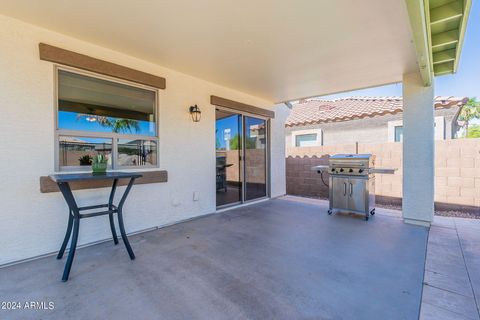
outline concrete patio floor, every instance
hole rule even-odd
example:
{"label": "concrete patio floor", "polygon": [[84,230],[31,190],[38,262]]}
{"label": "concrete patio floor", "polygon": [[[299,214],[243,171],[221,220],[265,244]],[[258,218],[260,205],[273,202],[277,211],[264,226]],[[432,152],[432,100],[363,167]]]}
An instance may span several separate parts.
{"label": "concrete patio floor", "polygon": [[54,303],[54,310],[0,310],[0,319],[27,319],[31,318],[70,319],[315,319],[417,319],[420,311],[428,230],[423,227],[404,224],[397,214],[377,208],[377,214],[367,222],[362,219],[340,214],[330,216],[326,215],[327,203],[323,201],[286,197],[199,218],[186,222],[130,237],[137,259],[130,261],[122,243],[116,246],[110,241],[78,250],[69,281],[63,284],[60,280],[65,260],[58,261],[52,256],[0,269],[0,301],[41,301]]}
{"label": "concrete patio floor", "polygon": [[428,242],[421,312],[420,320],[436,320],[453,319],[462,320],[466,319],[479,320],[480,276],[480,219],[436,217],[430,229]]}

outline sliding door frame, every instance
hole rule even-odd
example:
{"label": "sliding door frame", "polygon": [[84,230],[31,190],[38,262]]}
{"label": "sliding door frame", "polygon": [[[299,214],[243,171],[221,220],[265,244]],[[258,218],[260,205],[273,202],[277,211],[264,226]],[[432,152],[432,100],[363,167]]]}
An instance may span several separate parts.
{"label": "sliding door frame", "polygon": [[[264,199],[269,198],[269,173],[270,169],[269,158],[270,160],[269,153],[269,118],[264,117],[256,115],[242,114],[242,118],[243,124],[242,123],[243,135],[243,152],[242,156],[243,170],[243,175],[244,179],[243,182],[243,199],[242,203],[248,203]],[[264,153],[265,151],[265,196],[248,200],[246,199],[247,191],[247,176],[246,172],[247,168],[245,164],[246,154],[246,147],[245,143],[247,134],[246,122],[246,117],[257,118],[265,121],[265,133],[266,135]]]}
{"label": "sliding door frame", "polygon": [[[219,210],[224,209],[230,207],[238,206],[243,204],[244,194],[244,181],[243,174],[244,176],[243,161],[243,139],[243,115],[236,110],[223,107],[215,106],[215,111],[220,110],[225,112],[232,113],[232,115],[236,115],[240,116],[238,121],[239,129],[239,133],[241,140],[242,146],[241,144],[242,149],[240,152],[239,167],[240,165],[239,172],[239,178],[241,186],[241,198],[237,201],[220,205],[217,205],[217,199],[215,199],[216,205],[216,209]],[[215,156],[217,151],[215,146]],[[215,195],[218,194],[216,190]],[[216,127],[216,121],[215,124]]]}
{"label": "sliding door frame", "polygon": [[[241,121],[241,137],[242,145],[241,158],[239,162],[241,167],[241,173],[242,195],[241,200],[233,203],[216,206],[217,210],[240,205],[270,198],[271,184],[270,174],[271,168],[271,159],[270,155],[271,151],[270,142],[271,140],[270,119],[271,118],[252,113],[244,112],[234,109],[215,105],[215,110],[216,109],[240,115]],[[253,199],[246,200],[246,175],[245,154],[246,156],[245,141],[246,130],[245,123],[245,117],[251,117],[260,119],[265,121],[266,126],[265,131],[266,137],[265,144],[265,192],[265,196]]]}

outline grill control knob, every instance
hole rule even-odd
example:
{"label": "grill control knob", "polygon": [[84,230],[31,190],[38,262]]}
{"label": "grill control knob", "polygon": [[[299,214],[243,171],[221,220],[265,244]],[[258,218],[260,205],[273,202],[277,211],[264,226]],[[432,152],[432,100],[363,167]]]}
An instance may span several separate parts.
{"label": "grill control knob", "polygon": [[361,173],[365,170],[363,169],[359,169],[359,171],[357,172]]}
{"label": "grill control knob", "polygon": [[352,173],[353,171],[353,169],[349,169],[349,172]]}
{"label": "grill control knob", "polygon": [[345,170],[342,168],[341,167],[340,172],[343,172]]}
{"label": "grill control knob", "polygon": [[335,170],[335,168],[332,168],[331,171],[334,172]]}

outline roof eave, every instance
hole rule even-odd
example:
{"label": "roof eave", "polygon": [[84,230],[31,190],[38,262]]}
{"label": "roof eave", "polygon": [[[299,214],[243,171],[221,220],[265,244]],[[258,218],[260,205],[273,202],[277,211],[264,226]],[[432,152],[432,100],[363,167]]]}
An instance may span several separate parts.
{"label": "roof eave", "polygon": [[424,85],[429,87],[432,83],[432,59],[430,42],[428,34],[429,34],[428,30],[427,21],[428,10],[426,10],[425,1],[413,0],[406,0],[406,3],[409,16],[410,24],[412,31],[413,41],[415,46],[418,66]]}
{"label": "roof eave", "polygon": [[469,16],[472,3],[472,0],[456,0],[445,3],[439,3],[435,0],[406,0],[407,8],[409,16],[413,39],[415,45],[417,57],[417,63],[425,86],[430,86],[432,82],[433,76],[438,76],[456,73],[458,68],[460,57]]}
{"label": "roof eave", "polygon": [[459,40],[459,44],[457,50],[453,73],[456,73],[458,68],[459,63],[465,35],[471,8],[472,2],[471,0],[465,0],[464,3],[465,8],[464,9],[464,15],[462,19],[462,22],[460,30]]}
{"label": "roof eave", "polygon": [[455,0],[445,3],[442,2],[438,3],[437,0],[424,0],[426,11],[428,34],[429,37],[432,67],[435,76],[439,76],[448,74],[452,74],[457,72],[467,25],[472,3],[472,0]]}

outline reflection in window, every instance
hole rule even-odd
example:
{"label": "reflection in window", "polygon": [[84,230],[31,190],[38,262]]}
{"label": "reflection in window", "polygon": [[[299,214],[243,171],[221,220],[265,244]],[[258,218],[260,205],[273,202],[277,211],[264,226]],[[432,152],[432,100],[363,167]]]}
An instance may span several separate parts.
{"label": "reflection in window", "polygon": [[156,97],[154,91],[96,78],[61,70],[58,71],[58,128],[62,129],[101,132],[111,132],[121,134],[134,134],[152,136],[156,136],[155,101]]}
{"label": "reflection in window", "polygon": [[154,141],[144,140],[140,140],[118,139],[118,166],[153,166],[157,165],[157,143]]}
{"label": "reflection in window", "polygon": [[245,145],[246,149],[264,149],[266,145],[265,126],[265,121],[260,119],[252,118],[247,118],[246,124],[247,130],[246,134]]}
{"label": "reflection in window", "polygon": [[215,127],[216,153],[216,204],[219,206],[230,204],[241,201],[243,192],[241,159],[242,151],[241,116],[230,112],[216,109],[215,115],[216,117]]}
{"label": "reflection in window", "polygon": [[99,154],[105,154],[109,159],[109,166],[111,166],[112,139],[102,138],[74,137],[70,136],[59,136],[59,163],[60,167],[90,166],[93,157]]}
{"label": "reflection in window", "polygon": [[246,116],[244,117],[245,131],[245,158],[244,162],[245,170],[245,181],[246,185],[245,196],[245,200],[250,200],[266,196],[266,133],[266,120]]}

